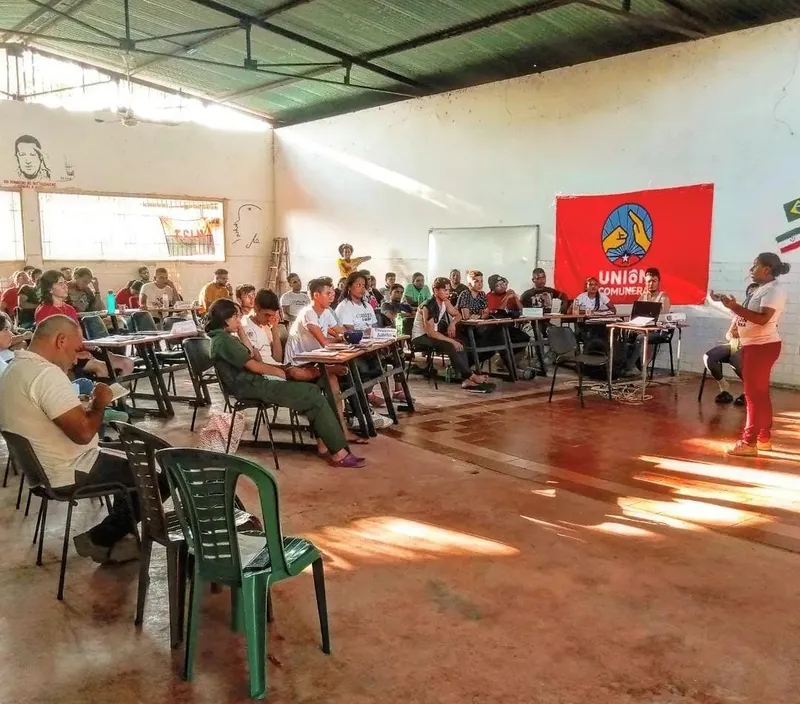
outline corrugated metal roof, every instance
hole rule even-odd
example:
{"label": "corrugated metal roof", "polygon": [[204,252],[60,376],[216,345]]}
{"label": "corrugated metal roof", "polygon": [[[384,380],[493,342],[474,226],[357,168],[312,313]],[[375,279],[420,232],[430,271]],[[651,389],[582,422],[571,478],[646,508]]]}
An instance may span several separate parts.
{"label": "corrugated metal roof", "polygon": [[[92,64],[124,72],[127,66],[135,77],[272,116],[278,123],[291,123],[402,99],[404,95],[419,95],[486,82],[799,16],[799,0],[631,0],[629,13],[621,9],[625,3],[615,0],[130,0],[130,28],[136,50],[129,52],[111,39],[125,36],[124,0],[51,0],[51,4],[78,20],[74,22],[27,0],[0,1],[0,38],[4,41],[23,41]],[[245,69],[245,30],[223,27],[252,22],[250,34],[251,58],[259,62],[259,71]],[[2,30],[23,30],[40,36],[15,35]],[[214,29],[207,32],[166,37],[173,34]],[[348,65],[351,85],[343,85]]]}

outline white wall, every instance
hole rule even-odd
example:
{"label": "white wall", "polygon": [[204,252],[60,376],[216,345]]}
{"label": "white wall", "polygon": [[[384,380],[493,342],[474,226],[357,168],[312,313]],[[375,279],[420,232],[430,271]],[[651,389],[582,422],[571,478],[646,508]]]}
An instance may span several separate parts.
{"label": "white wall", "polygon": [[[169,197],[198,197],[225,201],[225,262],[144,262],[152,267],[166,265],[187,299],[195,298],[202,285],[213,278],[213,270],[223,265],[229,269],[233,284],[248,282],[258,285],[265,283],[274,216],[273,199],[272,132],[230,132],[212,129],[190,123],[173,126],[144,124],[129,128],[120,124],[97,123],[92,113],[77,113],[3,100],[0,104],[0,186],[13,188],[19,179],[14,158],[14,141],[21,134],[31,134],[39,140],[46,151],[55,191],[128,195],[153,195]],[[117,289],[134,276],[140,262],[42,261],[37,190],[25,187],[21,192],[26,262],[45,268],[88,265],[98,278],[101,287]],[[250,203],[260,208],[247,214],[240,225],[248,236],[235,242],[234,229],[240,206]],[[260,243],[247,249],[245,245],[258,230]],[[5,275],[20,264],[0,263]],[[74,177],[68,178],[65,162],[69,164]]]}
{"label": "white wall", "polygon": [[[470,227],[523,224],[541,224],[541,261],[551,265],[554,254],[554,199],[557,194],[608,193],[709,182],[716,185],[710,286],[742,295],[751,259],[760,251],[778,251],[773,237],[788,229],[781,204],[800,196],[800,171],[797,167],[800,142],[800,21],[792,21],[720,37],[626,56],[380,108],[276,131],[277,234],[289,237],[294,267],[303,277],[335,273],[336,246],[345,240],[353,244],[357,254],[373,254],[371,269],[379,278],[387,268],[406,273],[426,269],[427,234],[430,227]],[[800,380],[800,250],[786,256],[797,268],[787,279],[793,300],[783,321],[784,350],[774,378],[788,384]],[[727,323],[718,310],[689,310],[691,327],[684,336],[684,368],[701,369],[701,353],[722,336]]]}

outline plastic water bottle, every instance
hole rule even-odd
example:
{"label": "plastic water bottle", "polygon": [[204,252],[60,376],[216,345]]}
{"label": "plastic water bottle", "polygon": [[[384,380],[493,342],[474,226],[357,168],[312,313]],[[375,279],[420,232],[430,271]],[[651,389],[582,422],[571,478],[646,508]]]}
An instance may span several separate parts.
{"label": "plastic water bottle", "polygon": [[106,300],[106,309],[108,313],[116,313],[116,306],[115,295],[113,290],[108,290]]}

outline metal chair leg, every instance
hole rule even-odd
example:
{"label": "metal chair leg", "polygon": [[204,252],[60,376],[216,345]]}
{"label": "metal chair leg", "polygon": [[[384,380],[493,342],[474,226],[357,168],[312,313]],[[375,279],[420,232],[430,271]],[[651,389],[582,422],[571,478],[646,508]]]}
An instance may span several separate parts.
{"label": "metal chair leg", "polygon": [[578,394],[580,399],[581,407],[584,408],[585,406],[582,386],[583,374],[583,365],[579,362],[577,363],[578,381]]}
{"label": "metal chair leg", "polygon": [[36,544],[40,526],[44,504],[47,499],[43,497],[41,500],[39,510],[37,514],[37,520],[33,537],[32,544]]}
{"label": "metal chair leg", "polygon": [[330,642],[330,638],[328,624],[326,596],[324,574],[324,567],[322,557],[320,557],[312,563],[313,574],[315,587],[316,598],[320,622],[322,641],[322,651],[327,654],[331,653]]}
{"label": "metal chair leg", "polygon": [[68,501],[68,507],[67,518],[64,533],[64,539],[62,549],[62,553],[59,583],[57,595],[57,600],[63,600],[63,594],[67,561],[67,557],[73,508],[76,503],[73,501]]}
{"label": "metal chair leg", "polygon": [[134,624],[138,626],[142,624],[145,604],[148,588],[150,580],[149,575],[149,569],[151,557],[153,540],[146,535],[146,529],[143,529],[144,534],[142,542],[142,548],[140,556],[140,565],[137,596],[137,604]]}
{"label": "metal chair leg", "polygon": [[29,514],[29,510],[32,496],[32,492],[29,488],[24,515],[26,518]]}
{"label": "metal chair leg", "polygon": [[45,497],[42,498],[41,513],[41,525],[39,529],[39,541],[36,566],[42,566],[42,555],[44,539],[46,524],[48,501]]}
{"label": "metal chair leg", "polygon": [[17,499],[16,504],[16,510],[19,510],[21,504],[21,500],[24,484],[25,479],[24,474],[20,474],[20,481]]}
{"label": "metal chair leg", "polygon": [[235,406],[232,410],[232,412],[230,424],[229,433],[227,441],[226,453],[229,453],[232,440],[232,434],[234,426],[235,417],[237,412]]}
{"label": "metal chair leg", "polygon": [[8,479],[12,463],[10,455],[7,460],[7,462],[3,481],[2,486],[3,488],[7,487]]}
{"label": "metal chair leg", "polygon": [[703,396],[704,388],[708,374],[708,370],[704,367],[703,373],[702,375],[700,387],[698,393],[697,399],[698,403],[701,402]]}
{"label": "metal chair leg", "polygon": [[552,378],[548,402],[551,402],[554,391],[554,387],[555,385],[557,372],[559,365],[559,360],[557,359],[554,361]]}

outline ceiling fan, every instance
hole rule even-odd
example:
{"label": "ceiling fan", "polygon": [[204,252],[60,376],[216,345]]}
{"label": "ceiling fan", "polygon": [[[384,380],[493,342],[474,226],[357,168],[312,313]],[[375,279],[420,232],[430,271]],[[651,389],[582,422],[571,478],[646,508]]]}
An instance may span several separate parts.
{"label": "ceiling fan", "polygon": [[[127,127],[135,127],[141,124],[153,124],[167,126],[176,126],[182,123],[178,121],[158,120],[139,117],[130,106],[133,101],[132,98],[133,94],[130,73],[130,68],[127,55],[123,58],[125,65],[126,82],[125,83],[127,95],[123,101],[123,105],[116,110],[112,119],[98,115],[94,117],[96,123],[120,123]],[[173,106],[172,108],[168,107],[163,109],[175,109],[181,106]]]}
{"label": "ceiling fan", "polygon": [[153,124],[165,126],[177,126],[182,123],[175,121],[164,121],[143,118],[136,115],[132,108],[126,107],[120,107],[114,114],[115,118],[111,119],[97,116],[94,118],[96,123],[120,123],[127,127],[135,127],[141,124]]}

